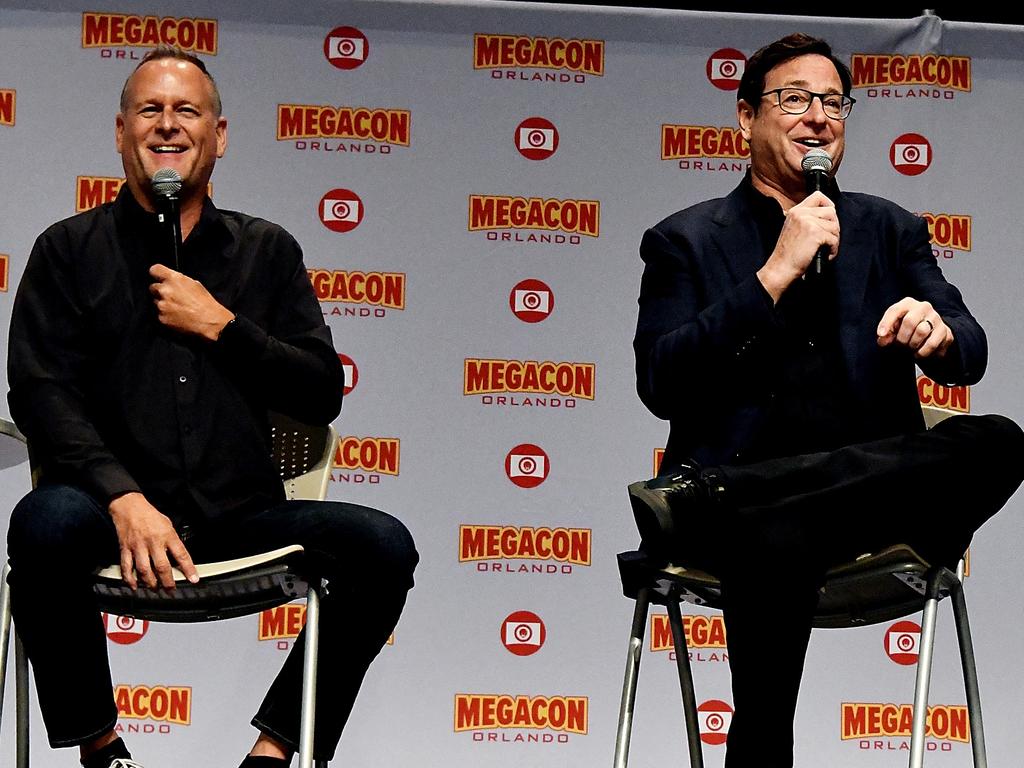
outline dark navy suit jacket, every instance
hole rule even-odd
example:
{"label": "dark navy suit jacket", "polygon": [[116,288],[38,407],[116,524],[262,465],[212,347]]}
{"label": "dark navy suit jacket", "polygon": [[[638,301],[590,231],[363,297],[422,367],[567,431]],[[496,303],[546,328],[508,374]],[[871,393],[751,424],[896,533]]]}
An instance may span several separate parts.
{"label": "dark navy suit jacket", "polygon": [[[778,359],[773,357],[782,321],[755,273],[764,263],[766,254],[743,184],[726,197],[705,202],[671,215],[645,233],[639,250],[644,262],[635,345],[638,395],[650,410],[671,424],[663,468],[691,458],[705,465],[741,463],[773,393]],[[972,384],[982,377],[988,358],[985,333],[966,307],[958,290],[945,280],[930,247],[926,221],[884,199],[860,193],[838,193],[837,208],[840,225],[840,249],[833,263],[838,291],[838,335],[849,391],[850,422],[857,425],[857,439],[868,440],[924,428],[915,383],[915,361],[910,351],[894,344],[882,349],[876,343],[877,326],[888,306],[907,296],[929,301],[953,331],[955,342],[943,359],[922,360],[922,372],[944,384]]]}

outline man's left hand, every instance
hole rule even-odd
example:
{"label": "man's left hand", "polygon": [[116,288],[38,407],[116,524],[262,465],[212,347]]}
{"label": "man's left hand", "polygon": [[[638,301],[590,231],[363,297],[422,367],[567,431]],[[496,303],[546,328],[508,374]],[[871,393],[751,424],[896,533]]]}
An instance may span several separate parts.
{"label": "man's left hand", "polygon": [[878,346],[884,347],[895,344],[911,349],[917,359],[932,357],[943,357],[954,340],[953,333],[929,302],[906,297],[888,308],[884,314],[877,329]]}
{"label": "man's left hand", "polygon": [[181,332],[197,335],[212,341],[216,340],[226,324],[235,317],[233,313],[218,302],[201,283],[162,264],[154,264],[148,272],[154,280],[150,287],[160,322],[168,327]]}

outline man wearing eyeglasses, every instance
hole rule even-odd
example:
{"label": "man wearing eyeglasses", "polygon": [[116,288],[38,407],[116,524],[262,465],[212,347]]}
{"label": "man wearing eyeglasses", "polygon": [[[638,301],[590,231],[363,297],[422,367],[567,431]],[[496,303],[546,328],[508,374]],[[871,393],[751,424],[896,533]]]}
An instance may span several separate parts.
{"label": "man wearing eyeglasses", "polygon": [[[830,156],[833,175],[844,157],[846,121],[853,107],[850,72],[824,41],[796,33],[766,46],[750,57],[738,89],[737,117],[750,150],[750,173],[730,195],[675,213],[645,233],[640,249],[644,264],[635,347],[639,397],[655,415],[672,422],[660,477],[630,485],[630,498],[646,551],[656,558],[705,568],[722,579],[734,705],[725,765],[729,768],[793,766],[793,717],[818,590],[829,566],[894,543],[909,543],[930,562],[956,563],[976,529],[999,509],[1023,479],[1003,458],[1024,452],[1024,433],[1001,416],[959,416],[925,432],[915,382],[915,366],[943,384],[974,384],[988,361],[985,333],[935,263],[925,220],[877,196],[841,191],[831,176],[820,191],[809,192],[801,162],[812,149]],[[785,596],[766,594],[767,573],[772,584],[787,584]],[[810,267],[821,251],[823,269]]]}

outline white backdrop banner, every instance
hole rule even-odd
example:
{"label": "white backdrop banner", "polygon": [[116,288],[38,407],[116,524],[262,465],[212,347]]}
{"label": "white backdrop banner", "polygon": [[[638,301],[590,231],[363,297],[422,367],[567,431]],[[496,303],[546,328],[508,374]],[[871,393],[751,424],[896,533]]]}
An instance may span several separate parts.
{"label": "white backdrop banner", "polygon": [[[203,3],[186,0],[24,3],[0,0],[0,329],[5,339],[14,293],[35,237],[51,222],[112,199],[123,180],[112,132],[121,84],[149,47],[164,41],[203,56],[221,87],[231,143],[211,183],[217,205],[266,217],[288,228],[303,246],[309,275],[350,375],[330,496],[385,509],[408,523],[422,556],[416,585],[395,635],[371,669],[335,761],[345,766],[592,766],[610,763],[632,603],[621,596],[614,555],[638,544],[624,486],[653,474],[668,428],[644,410],[635,393],[631,344],[641,268],[637,248],[643,230],[675,210],[729,192],[745,173],[749,153],[735,129],[735,90],[747,58],[763,44],[795,30],[826,37],[853,70],[856,104],[848,123],[848,151],[838,180],[844,189],[879,193],[928,218],[937,259],[989,332],[992,359],[986,380],[968,390],[918,382],[923,402],[1024,419],[1017,378],[1024,370],[1017,292],[1024,283],[1017,225],[1024,157],[1008,150],[1024,115],[1024,27],[950,24],[932,16],[900,21],[778,17],[497,2],[409,2]],[[302,623],[302,607],[294,604],[270,613],[215,625],[178,626],[107,617],[121,733],[146,767],[237,765],[255,734],[247,723]],[[876,768],[906,761],[918,618],[892,624],[813,635],[797,718],[797,765]],[[991,764],[1014,765],[1022,752],[1024,618],[1010,592],[1024,577],[1016,547],[1024,531],[1017,497],[974,539],[969,587]],[[633,743],[633,765],[651,766],[684,760],[681,710],[667,621],[654,615],[647,632]],[[707,765],[721,766],[731,711],[727,639],[719,614],[687,609]],[[943,605],[931,699],[929,765],[966,766],[971,756],[952,621]],[[3,445],[0,506],[8,511],[31,485],[23,451]],[[34,707],[33,766],[58,768],[75,756],[49,751]],[[13,685],[7,687],[0,764],[13,765]]]}

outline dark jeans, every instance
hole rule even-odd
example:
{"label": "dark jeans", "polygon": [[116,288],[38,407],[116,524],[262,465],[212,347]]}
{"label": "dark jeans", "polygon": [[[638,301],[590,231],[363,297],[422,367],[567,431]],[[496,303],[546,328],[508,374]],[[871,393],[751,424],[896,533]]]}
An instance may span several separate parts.
{"label": "dark jeans", "polygon": [[692,550],[685,555],[721,577],[734,706],[725,761],[727,768],[790,768],[793,764],[793,721],[802,671],[818,593],[828,567],[895,543],[908,543],[930,562],[955,565],[969,544],[973,533],[1002,507],[1024,479],[1024,434],[1014,422],[999,416],[957,416],[944,421],[931,430],[845,447],[840,450],[721,468],[729,501],[717,518],[700,522]]}
{"label": "dark jeans", "polygon": [[[357,505],[332,502],[288,501],[262,512],[218,526],[192,527],[185,545],[196,562],[234,558],[292,544],[303,545],[312,569],[330,583],[321,605],[314,753],[317,760],[331,760],[366,670],[391,633],[402,610],[418,558],[410,535],[402,523],[382,512]],[[116,532],[108,512],[95,499],[74,487],[44,484],[24,498],[13,511],[8,538],[12,607],[15,624],[33,666],[40,706],[52,747],[80,745],[110,730],[116,722],[105,632],[86,576],[96,569],[119,561]],[[298,743],[304,633],[300,635],[251,723],[296,750]],[[60,632],[53,632],[48,617],[60,616]]]}

